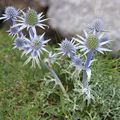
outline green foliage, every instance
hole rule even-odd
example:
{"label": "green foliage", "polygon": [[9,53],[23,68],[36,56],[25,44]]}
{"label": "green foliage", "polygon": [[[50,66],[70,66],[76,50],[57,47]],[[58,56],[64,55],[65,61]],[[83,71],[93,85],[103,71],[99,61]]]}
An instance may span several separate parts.
{"label": "green foliage", "polygon": [[37,68],[32,70],[29,65],[23,67],[24,58],[21,59],[19,51],[12,49],[12,43],[13,43],[12,39],[6,36],[8,35],[1,31],[0,38],[0,79],[0,120],[119,120],[120,118],[120,67],[120,59],[113,59],[109,56],[102,56],[96,55],[95,58],[97,59],[91,67],[92,71],[92,78],[90,82],[91,87],[94,98],[89,105],[84,100],[84,96],[81,91],[81,76],[77,76],[76,72],[74,72],[74,68],[69,65],[69,60],[60,60],[60,66],[58,65],[54,66],[54,70],[56,71],[62,82],[68,94],[70,99],[66,98],[63,94],[59,86],[55,86],[54,82],[48,82],[53,78],[50,73],[44,69],[41,70]]}

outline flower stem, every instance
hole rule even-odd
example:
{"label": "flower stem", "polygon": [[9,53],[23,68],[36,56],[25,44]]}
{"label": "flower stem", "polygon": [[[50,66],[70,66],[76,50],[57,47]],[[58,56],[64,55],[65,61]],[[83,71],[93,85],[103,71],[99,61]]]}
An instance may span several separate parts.
{"label": "flower stem", "polygon": [[67,97],[67,94],[64,87],[61,82],[61,81],[55,72],[50,66],[45,63],[43,63],[47,69],[48,69],[55,79],[56,81],[55,80],[56,84],[58,84],[59,85],[61,89],[65,96],[66,95]]}
{"label": "flower stem", "polygon": [[30,27],[28,31],[29,31],[29,34],[30,38],[34,38],[34,34],[35,35],[31,27]]}
{"label": "flower stem", "polygon": [[87,70],[89,68],[91,60],[93,56],[93,51],[91,51],[87,54],[87,58],[85,64],[85,69]]}
{"label": "flower stem", "polygon": [[88,88],[88,86],[87,75],[86,70],[83,70],[83,77],[82,82],[83,84],[83,88]]}

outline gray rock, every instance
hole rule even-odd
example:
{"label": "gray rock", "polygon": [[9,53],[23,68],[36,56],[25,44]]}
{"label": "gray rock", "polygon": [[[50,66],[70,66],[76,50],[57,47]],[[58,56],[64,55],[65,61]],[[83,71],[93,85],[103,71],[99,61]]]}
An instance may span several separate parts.
{"label": "gray rock", "polygon": [[40,5],[44,7],[47,7],[48,5],[48,0],[39,0]]}
{"label": "gray rock", "polygon": [[101,17],[103,18],[105,25],[105,29],[109,31],[108,34],[109,38],[114,39],[113,48],[113,50],[120,50],[120,9],[119,4],[120,6],[120,1],[118,0],[49,0],[48,2],[49,6],[49,10],[48,11],[47,16],[52,19],[49,20],[49,25],[50,23],[51,27],[58,30],[65,36],[77,34],[81,34],[81,33],[85,28],[86,30],[86,25],[90,24],[96,16]]}

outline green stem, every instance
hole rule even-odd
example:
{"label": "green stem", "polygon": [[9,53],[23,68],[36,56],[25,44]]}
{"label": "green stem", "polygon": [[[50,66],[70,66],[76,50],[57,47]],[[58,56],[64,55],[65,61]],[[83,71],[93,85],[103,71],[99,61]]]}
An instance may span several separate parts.
{"label": "green stem", "polygon": [[48,69],[55,79],[56,80],[56,84],[58,84],[59,85],[61,89],[65,96],[66,95],[67,97],[67,94],[64,87],[61,82],[61,81],[55,72],[51,67],[48,67],[50,66],[45,63],[43,63],[47,69]]}
{"label": "green stem", "polygon": [[64,102],[62,94],[60,94],[61,107],[63,113],[65,114],[64,109]]}

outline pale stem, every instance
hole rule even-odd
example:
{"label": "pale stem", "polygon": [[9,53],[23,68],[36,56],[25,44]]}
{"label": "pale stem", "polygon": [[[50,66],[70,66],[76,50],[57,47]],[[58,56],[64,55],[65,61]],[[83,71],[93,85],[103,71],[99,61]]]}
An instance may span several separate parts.
{"label": "pale stem", "polygon": [[63,85],[62,84],[60,79],[53,69],[50,67],[49,68],[49,64],[48,66],[45,62],[44,64],[47,69],[48,69],[55,79],[56,81],[55,80],[56,84],[58,84],[59,85],[61,89],[65,96],[66,95],[67,97],[67,94]]}
{"label": "pale stem", "polygon": [[86,70],[83,70],[83,77],[82,82],[83,84],[83,88],[88,88],[88,86],[87,75]]}

